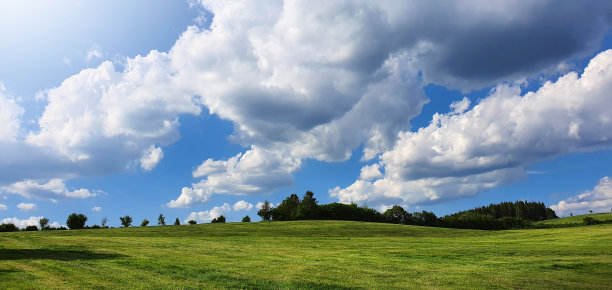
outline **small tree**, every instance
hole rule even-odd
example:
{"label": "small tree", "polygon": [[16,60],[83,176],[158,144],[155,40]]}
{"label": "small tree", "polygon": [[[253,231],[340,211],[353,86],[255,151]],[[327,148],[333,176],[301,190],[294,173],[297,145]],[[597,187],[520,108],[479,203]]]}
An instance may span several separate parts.
{"label": "small tree", "polygon": [[40,228],[41,230],[45,230],[48,226],[49,220],[48,218],[41,218],[39,221]]}
{"label": "small tree", "polygon": [[573,216],[573,213],[570,213],[570,217]]}
{"label": "small tree", "polygon": [[120,220],[123,227],[130,227],[132,222],[133,221],[131,216],[127,215],[123,217],[120,217]]}
{"label": "small tree", "polygon": [[251,220],[249,216],[248,215],[244,217],[243,216],[242,222],[251,222]]}
{"label": "small tree", "polygon": [[106,217],[105,216],[102,220],[101,225],[101,227],[106,228],[107,226],[108,218]]}
{"label": "small tree", "polygon": [[177,217],[174,223],[174,225],[180,225],[180,222],[178,218]]}
{"label": "small tree", "polygon": [[261,217],[263,221],[269,221],[271,217],[271,213],[272,207],[270,203],[266,200],[265,200],[261,208],[258,212],[257,214]]}
{"label": "small tree", "polygon": [[165,220],[165,216],[164,218],[163,214],[160,214],[158,218],[158,225],[166,225]]}
{"label": "small tree", "polygon": [[140,226],[142,227],[146,227],[149,223],[150,222],[146,219],[142,219],[144,220],[142,221]]}
{"label": "small tree", "polygon": [[592,214],[594,212],[591,210],[589,210],[589,213]]}
{"label": "small tree", "polygon": [[81,214],[72,213],[67,219],[66,224],[67,225],[69,229],[73,230],[74,229],[83,229],[88,218],[85,215]]}
{"label": "small tree", "polygon": [[191,225],[194,225],[198,223],[194,220],[190,220],[187,222]]}
{"label": "small tree", "polygon": [[15,224],[11,223],[4,223],[0,224],[0,232],[10,232],[19,231],[19,229]]}
{"label": "small tree", "polygon": [[210,222],[212,223],[226,223],[226,218],[222,215],[218,216],[220,217],[215,218]]}

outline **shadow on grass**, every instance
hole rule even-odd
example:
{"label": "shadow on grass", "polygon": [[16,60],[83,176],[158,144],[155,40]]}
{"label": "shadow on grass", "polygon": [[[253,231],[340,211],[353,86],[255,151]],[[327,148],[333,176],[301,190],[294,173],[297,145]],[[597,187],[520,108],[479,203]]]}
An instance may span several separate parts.
{"label": "shadow on grass", "polygon": [[63,261],[82,260],[110,259],[114,259],[124,257],[124,255],[105,253],[99,253],[81,250],[66,250],[44,249],[0,249],[0,261],[7,260],[25,260],[42,259]]}

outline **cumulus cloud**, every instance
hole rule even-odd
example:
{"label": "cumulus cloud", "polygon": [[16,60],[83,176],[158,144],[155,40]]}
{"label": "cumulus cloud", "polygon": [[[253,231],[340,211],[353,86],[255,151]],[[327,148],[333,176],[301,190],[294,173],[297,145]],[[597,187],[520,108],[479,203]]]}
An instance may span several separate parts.
{"label": "cumulus cloud", "polygon": [[301,160],[278,151],[262,149],[258,147],[253,147],[243,154],[241,153],[225,161],[206,160],[193,172],[194,176],[206,175],[206,178],[197,183],[193,184],[191,188],[187,187],[183,188],[180,196],[175,200],[170,201],[167,205],[171,207],[187,207],[197,204],[205,203],[213,193],[239,195],[267,193],[276,189],[292,185],[295,180],[291,174],[301,166]]}
{"label": "cumulus cloud", "polygon": [[22,228],[32,225],[38,226],[39,224],[39,220],[44,217],[40,216],[38,217],[31,217],[27,219],[20,219],[16,217],[10,218],[5,218],[0,221],[0,224],[5,223],[12,223],[16,225],[17,227]]}
{"label": "cumulus cloud", "polygon": [[15,142],[19,134],[21,121],[20,119],[24,111],[22,107],[18,105],[16,101],[13,97],[9,96],[4,85],[0,82],[0,142]]}
{"label": "cumulus cloud", "polygon": [[92,61],[94,59],[103,57],[101,48],[96,44],[94,44],[88,49],[86,55],[85,60],[88,62]]}
{"label": "cumulus cloud", "polygon": [[243,200],[236,202],[233,206],[234,211],[239,211],[243,210],[245,211],[253,209],[253,204],[247,202]]}
{"label": "cumulus cloud", "polygon": [[162,149],[153,145],[151,145],[144,153],[140,160],[141,167],[146,171],[150,171],[160,162],[163,157],[163,153]]}
{"label": "cumulus cloud", "polygon": [[35,210],[37,208],[35,204],[33,203],[24,203],[22,202],[17,205],[18,208],[23,211],[28,211]]}
{"label": "cumulus cloud", "polygon": [[96,206],[92,208],[91,207],[91,211],[97,212],[101,212],[102,210],[103,209],[99,206]]}
{"label": "cumulus cloud", "polygon": [[612,142],[612,106],[602,105],[611,102],[609,93],[612,89],[612,49],[599,54],[591,60],[581,77],[572,71],[554,82],[547,82],[539,90],[520,96],[520,88],[510,85],[500,85],[492,91],[490,96],[484,99],[470,110],[460,113],[456,109],[465,106],[454,105],[452,113],[445,115],[435,114],[430,125],[415,132],[401,132],[393,149],[380,155],[380,160],[384,173],[381,178],[370,180],[369,176],[374,174],[363,174],[374,170],[366,167],[362,172],[362,177],[349,187],[332,189],[329,193],[344,202],[395,199],[412,204],[425,203],[476,194],[503,183],[524,177],[526,169],[535,162],[569,153],[611,148]]}
{"label": "cumulus cloud", "polygon": [[0,210],[6,210],[7,208],[7,206],[3,204],[0,204]]}
{"label": "cumulus cloud", "polygon": [[225,203],[221,206],[216,206],[209,210],[197,212],[193,212],[183,221],[186,222],[190,220],[195,220],[201,222],[208,222],[215,218],[216,218],[221,215],[229,212],[233,209],[232,208],[228,203]]}
{"label": "cumulus cloud", "polygon": [[87,198],[94,197],[102,193],[99,191],[91,191],[84,188],[73,190],[67,188],[63,180],[59,179],[52,179],[45,183],[40,183],[34,180],[26,180],[9,185],[1,188],[4,192],[12,194],[17,194],[28,198],[32,198],[55,201],[59,199],[74,198]]}
{"label": "cumulus cloud", "polygon": [[612,207],[612,180],[607,176],[601,179],[598,184],[593,190],[587,191],[580,194],[561,201],[558,204],[550,206],[559,216],[566,216],[570,213],[579,214],[587,213],[591,209],[594,213],[609,212]]}
{"label": "cumulus cloud", "polygon": [[[255,207],[257,209],[261,209],[264,204],[264,202],[258,202]],[[274,207],[274,204],[270,203],[270,206],[273,207]]]}

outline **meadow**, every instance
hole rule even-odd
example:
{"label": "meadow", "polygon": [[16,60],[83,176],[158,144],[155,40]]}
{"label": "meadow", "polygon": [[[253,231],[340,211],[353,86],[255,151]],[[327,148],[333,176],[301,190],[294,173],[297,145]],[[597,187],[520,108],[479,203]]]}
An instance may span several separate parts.
{"label": "meadow", "polygon": [[612,282],[612,224],[560,228],[490,231],[437,228],[391,224],[339,221],[292,221],[288,222],[268,222],[137,227],[110,229],[0,233],[0,288],[281,288],[533,288],[610,289]]}
{"label": "meadow", "polygon": [[563,218],[546,220],[534,223],[536,224],[555,225],[568,225],[572,224],[574,225],[578,225],[582,224],[585,217],[590,217],[598,221],[603,222],[612,222],[612,213],[597,213],[593,214],[588,214],[576,216],[572,216]]}

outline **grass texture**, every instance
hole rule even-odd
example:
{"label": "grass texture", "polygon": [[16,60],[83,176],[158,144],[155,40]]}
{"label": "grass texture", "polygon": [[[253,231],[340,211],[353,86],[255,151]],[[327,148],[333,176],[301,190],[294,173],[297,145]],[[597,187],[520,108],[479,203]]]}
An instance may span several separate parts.
{"label": "grass texture", "polygon": [[612,284],[612,224],[562,228],[498,231],[482,231],[343,221],[297,221],[142,227],[112,229],[0,233],[0,289],[21,288],[289,288],[458,288],[609,289]]}

